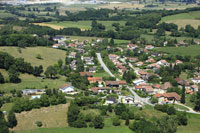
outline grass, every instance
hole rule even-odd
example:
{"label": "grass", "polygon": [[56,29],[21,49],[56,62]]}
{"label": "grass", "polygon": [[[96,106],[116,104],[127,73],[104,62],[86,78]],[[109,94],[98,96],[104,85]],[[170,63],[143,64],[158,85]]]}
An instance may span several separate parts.
{"label": "grass", "polygon": [[178,133],[200,133],[200,125],[199,127],[200,123],[200,115],[194,114],[189,114],[188,112],[188,122],[187,126],[179,126],[177,132]]}
{"label": "grass", "polygon": [[196,45],[191,45],[193,46],[183,47],[165,47],[154,49],[157,51],[159,51],[171,54],[172,55],[179,55],[186,56],[184,55],[194,56],[192,57],[199,55],[200,53],[199,54],[200,48],[200,46]]}
{"label": "grass", "polygon": [[194,103],[190,102],[190,97],[193,95],[189,94],[186,94],[186,101],[185,105],[189,107],[194,108]]}
{"label": "grass", "polygon": [[189,111],[189,109],[183,106],[176,104],[172,105],[174,106],[174,108],[186,111]]}
{"label": "grass", "polygon": [[174,15],[167,16],[162,18],[161,22],[174,23],[178,25],[180,27],[178,28],[185,27],[185,25],[189,24],[196,28],[200,25],[200,11],[191,11],[193,12],[186,13],[182,13]]}
{"label": "grass", "polygon": [[17,131],[22,132],[19,130],[24,130],[37,129],[37,127],[35,123],[36,121],[40,121],[43,123],[43,127],[46,128],[66,127],[68,126],[67,123],[67,118],[66,114],[69,104],[63,104],[59,105],[47,107],[44,107],[40,109],[34,109],[30,111],[26,112],[23,112],[19,114],[17,112],[16,117],[18,122],[17,126],[12,129],[15,131]]}
{"label": "grass", "polygon": [[104,73],[94,73],[93,76],[96,77],[109,77],[109,74],[106,72],[102,72]]}
{"label": "grass", "polygon": [[[0,51],[6,52],[17,58],[24,58],[24,60],[30,63],[34,66],[37,66],[42,65],[44,69],[45,70],[48,66],[53,65],[60,59],[64,60],[66,56],[66,52],[61,50],[45,47],[33,47],[21,48],[21,53],[20,53],[18,48],[16,47],[0,47]],[[43,59],[41,60],[36,58],[36,57],[39,53]]]}
{"label": "grass", "polygon": [[[87,30],[92,28],[91,27],[92,21],[67,21],[59,22],[53,21],[55,22],[43,23],[37,23],[38,25],[47,26],[57,29],[63,28],[74,27],[79,28],[83,30]],[[113,23],[120,23],[121,25],[125,25],[125,21],[97,21],[97,22],[102,24],[106,27],[106,31],[107,30],[115,29],[112,26]]]}
{"label": "grass", "polygon": [[57,88],[66,83],[65,78],[66,77],[60,77],[57,79],[41,79],[40,77],[36,77],[32,75],[25,74],[21,74],[20,76],[21,82],[17,84],[12,83],[8,83],[0,84],[0,90],[7,92],[8,92],[13,89],[20,90],[24,89],[29,88],[44,89],[46,85],[49,88]]}
{"label": "grass", "polygon": [[17,133],[103,133],[101,132],[106,133],[129,133],[133,132],[127,127],[125,126],[121,127],[122,126],[118,127],[105,127],[102,129],[86,128],[80,128],[82,129],[74,128],[40,128],[32,130],[28,130],[16,132]]}
{"label": "grass", "polygon": [[4,103],[0,110],[2,111],[6,111],[8,113],[12,108],[14,104],[15,103],[6,103],[5,105]]}

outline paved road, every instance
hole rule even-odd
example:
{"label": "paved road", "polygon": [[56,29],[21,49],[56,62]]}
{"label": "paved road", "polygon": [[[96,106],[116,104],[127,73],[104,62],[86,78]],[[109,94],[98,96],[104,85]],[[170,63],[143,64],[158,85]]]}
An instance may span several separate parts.
{"label": "paved road", "polygon": [[[179,105],[180,105],[189,109],[189,111],[185,111],[186,112],[196,114],[200,114],[200,112],[197,112],[195,111],[191,108],[185,105],[180,103],[175,103]],[[185,110],[178,109],[179,111],[183,111]]]}
{"label": "paved road", "polygon": [[154,105],[150,103],[148,98],[143,98],[138,95],[133,89],[134,88],[128,87],[129,91],[134,95],[135,99],[144,103],[151,106],[155,106]]}
{"label": "paved road", "polygon": [[101,65],[104,69],[111,77],[115,77],[110,71],[107,67],[103,61],[100,53],[96,53],[98,59]]}

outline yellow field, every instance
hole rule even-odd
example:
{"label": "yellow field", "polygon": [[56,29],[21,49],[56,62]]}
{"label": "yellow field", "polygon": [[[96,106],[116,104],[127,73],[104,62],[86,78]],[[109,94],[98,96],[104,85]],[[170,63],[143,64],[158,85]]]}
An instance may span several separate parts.
{"label": "yellow field", "polygon": [[38,128],[35,123],[36,121],[40,121],[43,123],[43,127],[46,128],[64,127],[67,127],[67,116],[66,116],[69,103],[68,104],[58,105],[56,106],[46,107],[39,109],[33,109],[32,111],[24,112],[23,112],[19,114],[17,112],[16,117],[18,122],[17,126],[13,128],[14,132],[16,130],[25,130]]}

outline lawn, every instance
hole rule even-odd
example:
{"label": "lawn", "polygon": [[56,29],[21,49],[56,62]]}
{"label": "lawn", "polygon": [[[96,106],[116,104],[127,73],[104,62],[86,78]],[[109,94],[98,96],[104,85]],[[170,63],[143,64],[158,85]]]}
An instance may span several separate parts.
{"label": "lawn", "polygon": [[[57,22],[53,21],[55,22],[43,23],[35,23],[42,26],[48,26],[52,28],[59,29],[71,27],[81,28],[79,29],[83,30],[91,29],[91,27],[92,21],[69,21]],[[110,30],[115,28],[111,26],[113,25],[111,24],[116,23],[121,23],[119,24],[123,26],[124,24],[125,26],[125,21],[96,21],[99,23],[103,24],[106,28],[106,30]]]}
{"label": "lawn", "polygon": [[174,106],[174,108],[186,111],[189,111],[189,109],[183,106],[176,104],[172,105]]}
{"label": "lawn", "polygon": [[6,111],[8,113],[12,108],[14,104],[15,103],[6,103],[5,105],[4,103],[0,110],[2,111]]}
{"label": "lawn", "polygon": [[[44,69],[44,70],[50,65],[54,65],[60,59],[64,60],[66,56],[66,52],[62,50],[55,49],[46,47],[33,47],[21,48],[21,53],[19,52],[19,48],[15,47],[0,47],[0,51],[6,52],[17,58],[22,57],[20,58],[24,58],[24,60],[30,63],[34,66],[37,66],[42,65]],[[43,59],[37,59],[36,57],[39,53]]]}
{"label": "lawn", "polygon": [[200,46],[196,45],[191,45],[193,46],[183,47],[167,47],[157,48],[154,50],[159,51],[171,54],[172,55],[179,55],[186,56],[184,55],[194,56],[192,57],[199,55],[200,53],[199,54],[200,48]]}
{"label": "lawn", "polygon": [[67,118],[66,114],[69,104],[63,104],[59,105],[47,107],[44,107],[40,109],[34,109],[30,111],[27,112],[17,113],[16,116],[18,122],[17,126],[12,129],[15,131],[17,131],[22,132],[19,130],[25,130],[36,129],[37,127],[35,123],[36,121],[40,121],[43,123],[43,127],[46,128],[52,128],[63,127],[67,127]]}
{"label": "lawn", "polygon": [[174,23],[178,25],[180,27],[178,28],[185,27],[185,25],[189,24],[196,28],[200,25],[200,19],[199,21],[200,15],[200,11],[193,11],[188,13],[184,13],[173,15],[168,16],[161,18],[163,19],[159,22],[162,23],[160,22]]}
{"label": "lawn", "polygon": [[[17,84],[12,83],[8,83],[0,84],[0,90],[7,92],[8,92],[13,89],[21,90],[24,89],[28,88],[43,89],[46,87],[53,89],[54,88],[58,88],[64,84],[66,83],[66,78],[64,77],[60,77],[57,79],[41,79],[40,77],[36,77],[32,75],[25,74],[21,74],[20,76],[21,82]],[[7,79],[8,81],[8,78]]]}
{"label": "lawn", "polygon": [[109,77],[109,74],[106,72],[102,72],[104,73],[94,73],[93,76],[96,77]]}

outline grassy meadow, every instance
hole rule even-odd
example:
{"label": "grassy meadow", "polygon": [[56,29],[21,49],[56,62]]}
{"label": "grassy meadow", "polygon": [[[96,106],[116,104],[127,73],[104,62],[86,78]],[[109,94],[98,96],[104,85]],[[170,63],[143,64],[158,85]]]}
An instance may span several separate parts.
{"label": "grassy meadow", "polygon": [[196,45],[191,45],[193,46],[183,47],[165,47],[154,49],[157,51],[159,51],[167,53],[173,55],[179,55],[186,56],[184,55],[194,56],[192,57],[199,55],[200,53],[199,54],[200,48],[200,46]]}
{"label": "grassy meadow", "polygon": [[43,123],[43,127],[46,128],[64,127],[67,127],[67,118],[66,114],[69,104],[68,102],[68,104],[64,104],[53,106],[48,107],[44,107],[40,109],[34,109],[30,111],[20,113],[16,113],[16,117],[18,122],[17,126],[12,129],[13,130],[15,131],[22,130],[36,129],[37,127],[38,126],[34,123],[37,121],[41,121]]}
{"label": "grassy meadow", "polygon": [[162,18],[161,22],[174,23],[178,25],[180,27],[178,28],[184,27],[188,24],[192,25],[194,28],[198,28],[198,27],[200,24],[200,11],[193,11],[188,13],[184,13],[173,15],[167,16]]}
{"label": "grassy meadow", "polygon": [[[9,53],[10,54],[16,58],[24,58],[25,61],[30,62],[33,66],[37,66],[42,65],[44,69],[45,70],[48,66],[53,65],[60,59],[64,60],[66,56],[66,52],[61,50],[45,47],[32,47],[22,48],[20,49],[16,47],[0,47],[0,51]],[[38,54],[41,55],[42,59],[37,59],[36,57]],[[21,54],[20,52],[21,49]]]}

